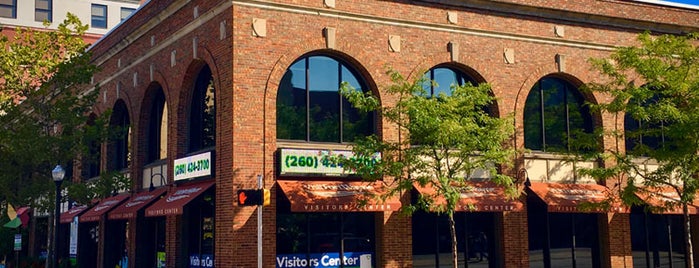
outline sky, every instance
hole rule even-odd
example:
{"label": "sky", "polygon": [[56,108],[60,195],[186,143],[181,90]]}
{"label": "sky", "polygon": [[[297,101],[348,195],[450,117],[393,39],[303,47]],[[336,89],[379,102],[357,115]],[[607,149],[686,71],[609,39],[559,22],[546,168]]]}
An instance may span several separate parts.
{"label": "sky", "polygon": [[699,7],[699,0],[665,0],[665,2],[672,2],[685,4],[698,5]]}

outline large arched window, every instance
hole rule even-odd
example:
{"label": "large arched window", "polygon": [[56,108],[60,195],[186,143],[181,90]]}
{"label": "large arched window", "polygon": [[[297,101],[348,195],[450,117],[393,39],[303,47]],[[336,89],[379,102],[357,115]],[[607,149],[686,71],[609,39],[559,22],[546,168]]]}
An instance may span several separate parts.
{"label": "large arched window", "polygon": [[478,85],[477,81],[468,75],[456,69],[448,67],[439,66],[429,70],[424,76],[425,80],[423,87],[429,96],[438,96],[440,94],[451,95],[451,86],[462,86],[468,83],[474,86]]}
{"label": "large arched window", "polygon": [[334,58],[326,56],[309,56],[300,59],[293,63],[286,72],[280,83],[277,98],[277,138],[285,140],[295,140],[315,142],[352,142],[358,137],[374,134],[374,113],[363,113],[352,107],[350,103],[339,94],[340,83],[345,81],[358,90],[369,90],[366,84],[354,69],[346,63]]}
{"label": "large arched window", "polygon": [[148,132],[147,136],[148,142],[147,141],[148,146],[147,159],[146,163],[151,163],[161,159],[167,159],[167,106],[164,93],[161,87],[157,86],[153,91],[152,99],[148,121]]}
{"label": "large arched window", "polygon": [[130,119],[126,105],[123,100],[119,100],[115,103],[110,120],[110,127],[114,134],[110,137],[109,148],[109,160],[108,169],[111,170],[118,171],[128,168],[130,161],[130,140],[131,132]]}
{"label": "large arched window", "polygon": [[524,126],[525,148],[534,150],[567,152],[572,149],[570,142],[576,132],[592,133],[593,129],[592,118],[588,106],[584,104],[584,98],[574,86],[566,81],[555,77],[548,76],[541,79],[533,86],[526,100],[524,111]]}
{"label": "large arched window", "polygon": [[208,66],[204,66],[195,80],[190,107],[189,126],[188,152],[194,152],[214,147],[215,143],[215,92],[214,83],[210,68]]}

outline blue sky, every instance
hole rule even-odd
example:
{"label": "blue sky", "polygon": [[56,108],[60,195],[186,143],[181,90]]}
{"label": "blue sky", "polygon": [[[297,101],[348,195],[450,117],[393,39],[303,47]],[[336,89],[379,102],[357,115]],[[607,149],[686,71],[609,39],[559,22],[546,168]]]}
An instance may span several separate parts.
{"label": "blue sky", "polygon": [[665,2],[672,2],[685,4],[698,5],[699,5],[699,0],[665,0]]}

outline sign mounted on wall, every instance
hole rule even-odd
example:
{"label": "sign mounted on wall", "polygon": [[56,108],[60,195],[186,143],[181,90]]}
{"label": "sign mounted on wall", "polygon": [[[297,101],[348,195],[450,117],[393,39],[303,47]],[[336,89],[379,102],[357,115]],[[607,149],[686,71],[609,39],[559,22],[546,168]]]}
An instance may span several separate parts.
{"label": "sign mounted on wall", "polygon": [[[355,158],[354,153],[348,150],[297,149],[280,149],[280,175],[300,175],[345,176],[355,174],[353,170],[345,170],[341,164],[332,161],[333,157],[348,158],[352,159]],[[372,165],[377,163],[381,158],[378,152],[374,156],[361,159],[367,165]]]}
{"label": "sign mounted on wall", "polygon": [[173,177],[175,181],[176,181],[212,175],[213,165],[212,152],[206,152],[204,153],[190,156],[174,160]]}

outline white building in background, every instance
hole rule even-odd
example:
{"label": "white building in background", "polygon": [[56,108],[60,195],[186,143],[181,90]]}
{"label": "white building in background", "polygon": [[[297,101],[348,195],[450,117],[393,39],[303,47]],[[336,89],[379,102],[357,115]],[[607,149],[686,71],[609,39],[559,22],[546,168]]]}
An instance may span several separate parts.
{"label": "white building in background", "polygon": [[55,29],[59,23],[64,20],[68,12],[72,13],[78,16],[83,23],[90,25],[86,38],[89,43],[93,43],[103,35],[113,28],[133,13],[145,0],[0,0],[0,34],[11,34],[6,31],[13,32],[16,27],[45,28],[43,24],[44,20],[52,22],[50,29]]}

